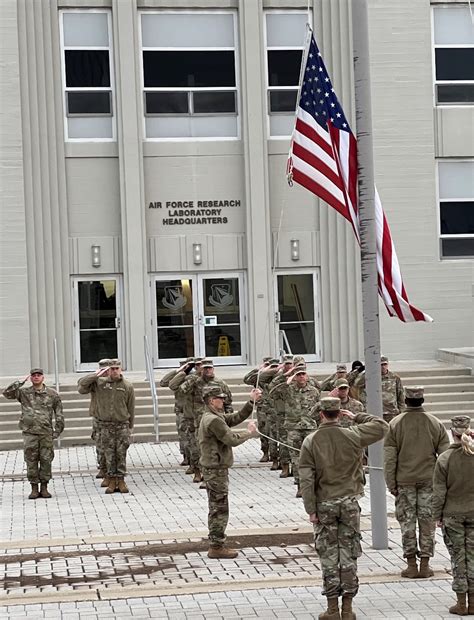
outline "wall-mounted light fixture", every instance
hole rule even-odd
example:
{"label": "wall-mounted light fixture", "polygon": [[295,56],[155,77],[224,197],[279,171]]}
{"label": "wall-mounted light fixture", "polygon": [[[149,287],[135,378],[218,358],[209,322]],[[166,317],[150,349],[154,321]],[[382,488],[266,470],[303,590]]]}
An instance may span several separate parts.
{"label": "wall-mounted light fixture", "polygon": [[193,260],[194,264],[198,265],[202,263],[202,250],[201,243],[194,243],[193,246]]}
{"label": "wall-mounted light fixture", "polygon": [[290,239],[290,244],[291,260],[296,261],[300,260],[300,252],[299,239]]}
{"label": "wall-mounted light fixture", "polygon": [[101,247],[98,245],[92,245],[91,248],[91,262],[93,267],[97,268],[101,266]]}

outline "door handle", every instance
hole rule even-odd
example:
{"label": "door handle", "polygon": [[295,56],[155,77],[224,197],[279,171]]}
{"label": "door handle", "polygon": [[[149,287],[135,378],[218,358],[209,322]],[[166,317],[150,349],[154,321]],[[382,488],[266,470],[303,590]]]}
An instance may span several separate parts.
{"label": "door handle", "polygon": [[280,322],[280,312],[275,312],[275,322],[278,323]]}
{"label": "door handle", "polygon": [[115,326],[116,328],[120,328],[121,326],[121,319],[118,317],[116,317],[115,320]]}

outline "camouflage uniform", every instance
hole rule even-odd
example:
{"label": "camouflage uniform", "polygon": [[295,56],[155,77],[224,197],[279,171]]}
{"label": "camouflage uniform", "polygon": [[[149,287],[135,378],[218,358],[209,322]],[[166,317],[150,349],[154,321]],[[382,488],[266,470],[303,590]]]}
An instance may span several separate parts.
{"label": "camouflage uniform", "polygon": [[261,409],[265,419],[265,432],[268,436],[268,450],[270,460],[276,464],[279,460],[279,446],[278,419],[278,415],[275,409],[273,397],[270,393],[271,387],[271,383],[276,374],[279,362],[275,359],[270,359],[268,368],[261,371],[259,385],[262,390]]}
{"label": "camouflage uniform", "polygon": [[[106,471],[106,465],[105,456],[102,449],[102,445],[100,437],[100,426],[97,418],[98,414],[96,400],[96,396],[95,392],[90,392],[90,399],[89,414],[92,418],[92,427],[91,438],[94,442],[96,446],[97,463],[99,470],[98,476],[103,475]],[[111,360],[108,359],[99,360],[99,368],[107,368]]]}
{"label": "camouflage uniform", "polygon": [[[347,410],[351,412],[356,415],[365,411],[363,404],[359,401],[355,399],[349,397],[346,401],[341,401],[341,409]],[[313,409],[311,413],[319,427],[321,420],[321,407],[319,402]],[[339,423],[341,427],[348,428],[354,425],[354,422],[355,421],[344,415],[339,418]]]}
{"label": "camouflage uniform", "polygon": [[[188,451],[188,456],[190,468],[194,470],[199,469],[199,450],[196,438],[196,431],[193,408],[193,394],[192,389],[189,389],[190,385],[200,377],[197,373],[187,375],[185,371],[179,371],[169,382],[169,387],[182,404],[183,412],[181,422],[181,431],[185,439],[185,444]],[[185,385],[187,391],[182,391]]]}
{"label": "camouflage uniform", "polygon": [[[198,433],[201,455],[200,460],[201,468],[206,484],[209,510],[208,515],[209,543],[211,547],[219,548],[223,546],[225,541],[225,531],[227,526],[229,514],[228,493],[228,470],[233,464],[232,447],[238,446],[252,437],[248,431],[233,432],[230,428],[239,424],[250,416],[252,412],[252,403],[248,401],[238,413],[230,413],[218,412],[206,406],[202,418]],[[205,394],[212,394],[212,389],[208,386]],[[217,385],[215,392],[217,396],[221,391]]]}
{"label": "camouflage uniform", "polygon": [[[317,430],[305,439],[302,446],[299,465],[300,469],[302,495],[306,512],[310,515],[315,515],[317,519],[314,523],[315,548],[320,558],[323,580],[323,593],[330,600],[342,595],[351,598],[358,593],[357,558],[361,555],[360,510],[357,499],[364,495],[364,477],[362,465],[363,452],[365,447],[381,439],[388,429],[388,425],[379,418],[360,413],[355,418],[356,424],[350,428],[342,428],[337,421],[324,421]],[[325,398],[320,401],[324,411],[338,411],[340,407],[340,398]]]}
{"label": "camouflage uniform", "polygon": [[[176,416],[176,426],[178,437],[180,451],[184,458],[189,461],[189,450],[187,446],[186,436],[183,430],[184,404],[184,395],[178,391],[174,391],[174,412]],[[169,387],[170,380],[175,377],[178,372],[178,369],[173,369],[164,375],[160,382],[160,387]]]}
{"label": "camouflage uniform", "polygon": [[[442,530],[445,543],[450,555],[453,579],[452,587],[453,591],[459,594],[469,593],[471,602],[474,597],[474,483],[474,454],[468,454],[463,449],[461,443],[455,442],[444,452],[439,457],[435,467],[433,479],[433,519],[442,522]],[[456,416],[451,420],[452,426],[456,433],[469,431],[470,420],[468,416]]]}
{"label": "camouflage uniform", "polygon": [[[287,377],[283,374],[277,374],[272,380],[269,385],[269,394],[272,399],[277,423],[277,430],[276,432],[278,440],[284,444],[288,444],[287,431],[284,424],[285,420],[285,399],[287,392],[286,388],[287,386],[286,381]],[[289,448],[285,445],[279,444],[279,459],[282,466],[290,463],[290,459]],[[281,389],[275,389],[279,387]]]}
{"label": "camouflage uniform", "polygon": [[24,447],[24,457],[27,468],[27,478],[31,484],[48,483],[52,477],[51,466],[54,456],[54,438],[58,438],[64,428],[64,421],[62,403],[58,393],[53,389],[42,385],[41,389],[35,390],[34,386],[28,387],[22,387],[26,381],[15,381],[4,390],[3,394],[7,399],[18,400],[21,405],[21,413],[19,423],[19,427],[22,431]]}
{"label": "camouflage uniform", "polygon": [[[400,524],[404,558],[413,558],[417,556],[428,558],[434,556],[435,523],[432,514],[432,480],[437,455],[445,451],[449,446],[449,439],[443,424],[434,416],[424,411],[423,407],[407,407],[406,411],[391,421],[384,445],[384,471],[387,487],[395,497],[395,515]],[[423,388],[407,388],[407,394]],[[416,527],[418,521],[419,540],[417,544]]]}
{"label": "camouflage uniform", "polygon": [[[264,435],[268,435],[266,413],[263,407],[263,399],[257,403],[256,414],[259,431]],[[262,389],[259,375],[260,369],[257,368],[252,370],[244,376],[243,381],[245,384]],[[261,449],[264,454],[268,454],[269,450],[269,442],[268,437],[260,436]],[[258,379],[258,385],[256,384]]]}
{"label": "camouflage uniform", "polygon": [[[389,371],[381,376],[382,386],[382,395],[383,417],[385,421],[389,422],[403,411],[404,407],[404,393],[402,383],[400,377],[394,373]],[[353,384],[354,388],[358,390],[359,399],[366,407],[366,393],[365,370],[356,378]]]}
{"label": "camouflage uniform", "polygon": [[321,391],[331,391],[335,388],[335,384],[337,380],[343,378],[347,379],[347,368],[345,364],[337,364],[336,368],[336,372],[329,376],[322,382],[320,387]]}
{"label": "camouflage uniform", "polygon": [[122,479],[126,474],[126,456],[130,441],[131,428],[133,430],[135,399],[133,385],[121,377],[117,380],[113,380],[103,377],[99,377],[95,374],[90,374],[78,380],[78,391],[82,394],[95,392],[96,398],[98,420],[100,431],[101,448],[105,456],[107,477],[112,478],[116,477]]}

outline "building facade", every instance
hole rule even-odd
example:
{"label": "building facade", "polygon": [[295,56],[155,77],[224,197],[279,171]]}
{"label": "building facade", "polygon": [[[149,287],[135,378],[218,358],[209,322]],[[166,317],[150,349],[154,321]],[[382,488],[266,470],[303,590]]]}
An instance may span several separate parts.
{"label": "building facade", "polygon": [[[39,363],[52,372],[56,347],[60,372],[88,370],[102,357],[120,356],[129,370],[144,369],[144,337],[156,367],[172,366],[188,355],[210,356],[223,365],[254,363],[264,354],[277,353],[282,345],[312,361],[352,360],[363,355],[359,254],[348,222],[302,188],[288,186],[285,171],[296,101],[307,10],[304,0],[5,0],[0,4],[2,53],[1,173],[0,334],[1,351],[0,374],[13,375]],[[376,182],[389,221],[410,300],[434,318],[434,324],[402,324],[380,308],[382,351],[397,359],[432,358],[438,348],[474,345],[474,33],[468,3],[406,0],[390,3],[371,0],[369,16]],[[346,115],[354,124],[351,17],[351,0],[313,0],[311,16],[316,36]]]}

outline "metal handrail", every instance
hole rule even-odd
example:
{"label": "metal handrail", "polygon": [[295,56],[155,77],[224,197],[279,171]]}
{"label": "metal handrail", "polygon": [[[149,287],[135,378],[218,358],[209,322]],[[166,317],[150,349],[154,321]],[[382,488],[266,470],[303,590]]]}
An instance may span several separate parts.
{"label": "metal handrail", "polygon": [[154,427],[156,442],[159,442],[159,435],[158,412],[158,402],[156,389],[156,385],[150,352],[147,336],[145,334],[144,339],[144,352],[145,356],[146,378],[145,380],[150,383],[150,387],[152,400],[153,412],[154,423]]}
{"label": "metal handrail", "polygon": [[286,345],[286,353],[290,354],[291,355],[292,353],[290,345],[286,335],[286,332],[283,330],[279,330],[279,341],[280,355],[284,355],[285,351],[284,345]]}
{"label": "metal handrail", "polygon": [[[55,385],[56,392],[59,394],[60,385],[59,378],[59,371],[58,356],[57,343],[57,339],[58,338],[54,337],[53,344],[54,363]],[[57,441],[58,448],[62,447],[61,446],[61,440],[58,436]]]}

